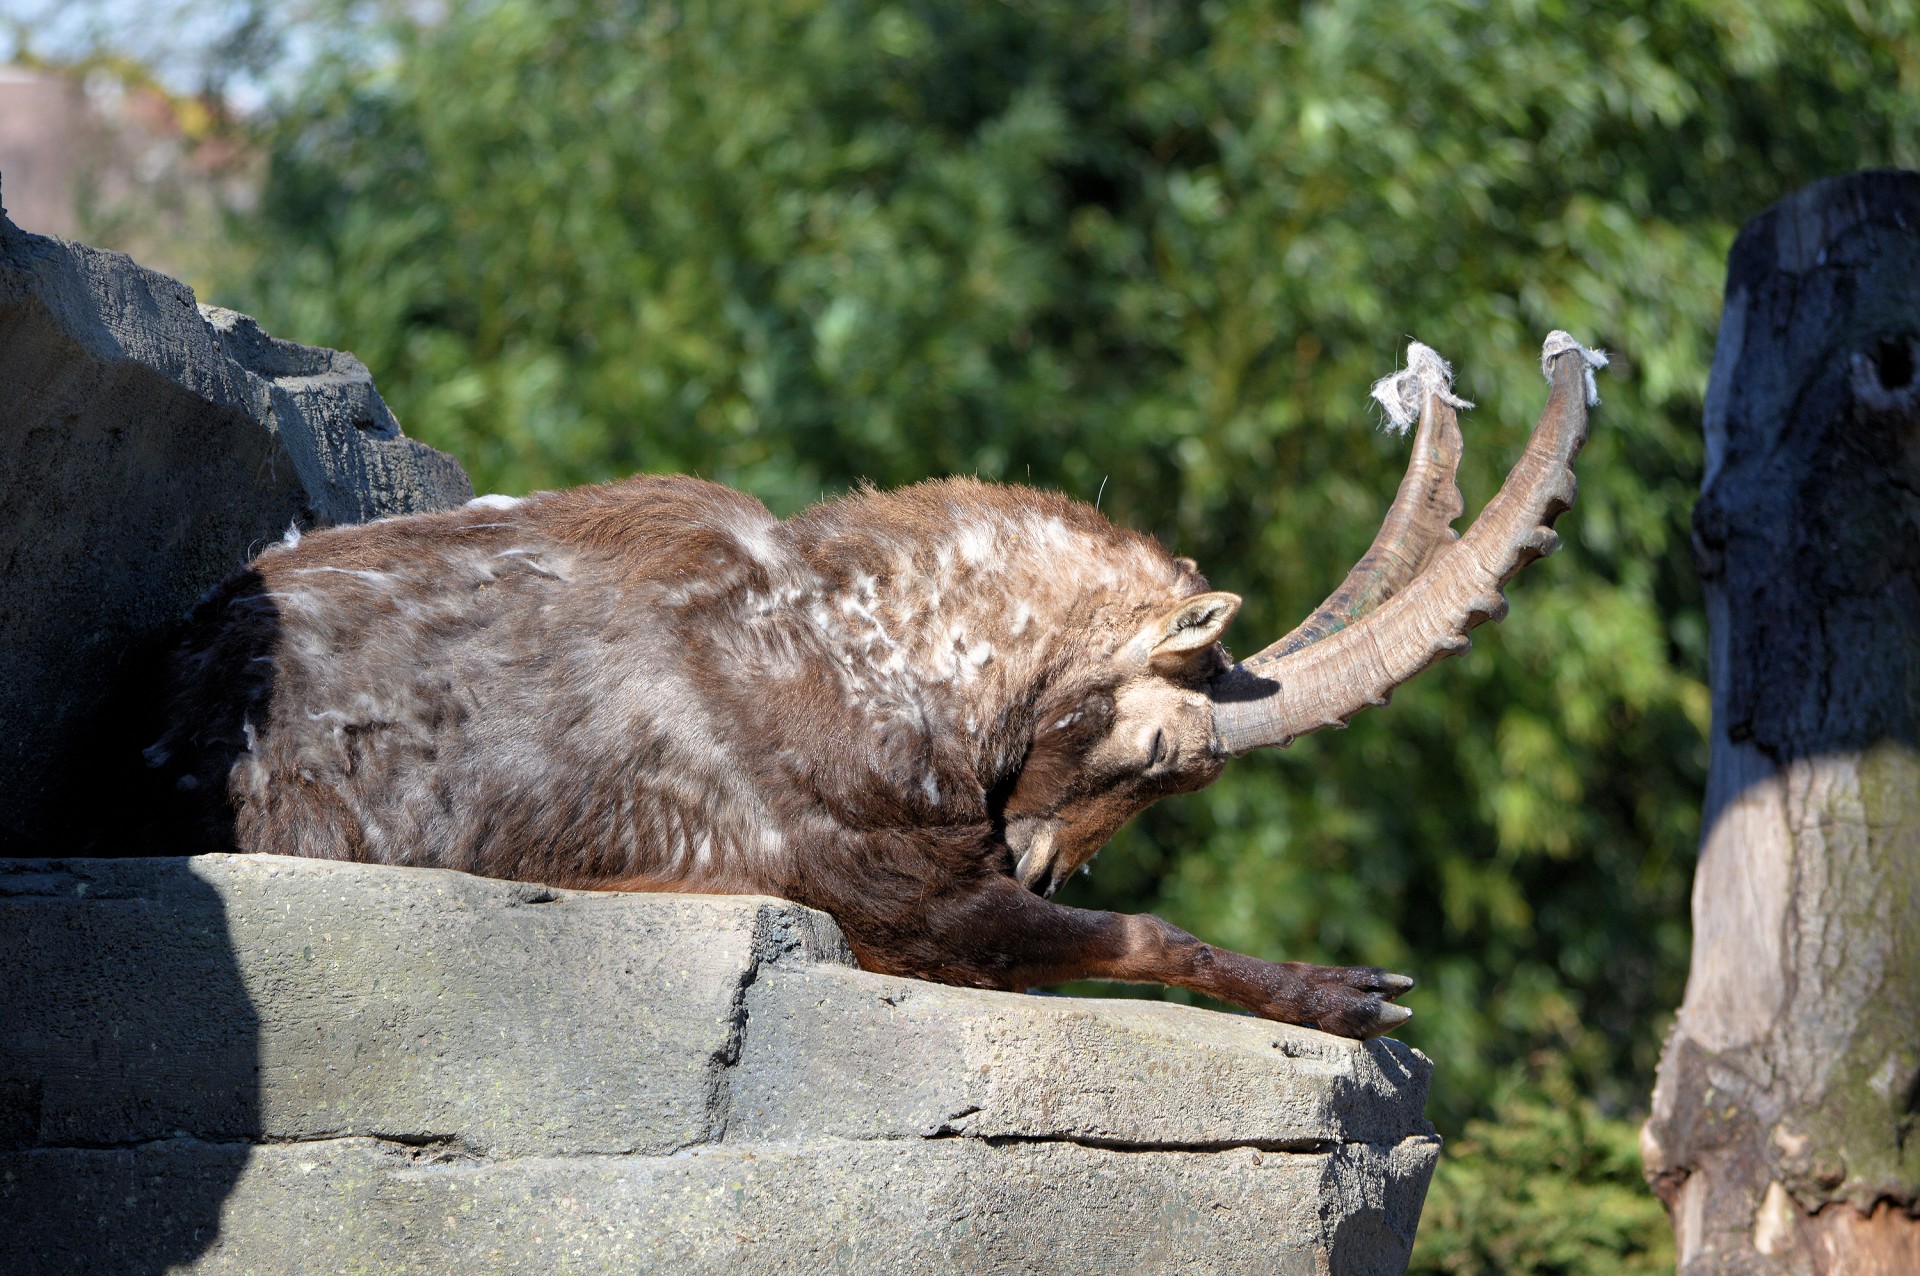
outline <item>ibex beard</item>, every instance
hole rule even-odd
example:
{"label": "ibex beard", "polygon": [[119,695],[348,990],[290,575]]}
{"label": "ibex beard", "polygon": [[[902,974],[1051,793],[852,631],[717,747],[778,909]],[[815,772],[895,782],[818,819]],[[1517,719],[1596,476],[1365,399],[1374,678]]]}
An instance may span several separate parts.
{"label": "ibex beard", "polygon": [[455,870],[575,888],[772,894],[829,912],[868,970],[1008,990],[1081,979],[1153,982],[1196,990],[1272,1018],[1365,1038],[1403,1023],[1409,979],[1377,969],[1268,962],[1213,947],[1157,918],[1062,907],[1050,897],[1131,816],[1162,797],[1212,783],[1230,757],[1345,720],[1439,658],[1465,647],[1467,629],[1504,611],[1503,582],[1554,544],[1547,525],[1572,502],[1571,460],[1585,435],[1584,350],[1549,355],[1550,403],[1506,486],[1463,537],[1454,537],[1460,436],[1442,364],[1419,381],[1413,463],[1377,540],[1341,587],[1295,632],[1236,665],[1219,643],[1241,600],[1210,588],[1194,564],[1061,495],[956,478],[827,501],[782,523],[749,497],[690,477],[650,477],[288,537],[200,602],[173,665],[169,730],[148,754],[199,807],[213,846]]}

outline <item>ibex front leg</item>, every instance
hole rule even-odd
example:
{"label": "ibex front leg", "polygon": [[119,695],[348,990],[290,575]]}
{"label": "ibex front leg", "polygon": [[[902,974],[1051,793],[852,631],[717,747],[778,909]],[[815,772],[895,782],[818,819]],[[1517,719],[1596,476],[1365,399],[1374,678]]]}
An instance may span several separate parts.
{"label": "ibex front leg", "polygon": [[1077,909],[1054,904],[1005,879],[990,885],[964,907],[944,911],[926,954],[936,959],[915,970],[898,969],[886,954],[861,953],[869,965],[954,983],[1015,989],[1086,979],[1154,983],[1190,989],[1243,1006],[1261,1016],[1353,1038],[1369,1038],[1389,1032],[1410,1018],[1412,1011],[1391,1002],[1414,985],[1412,979],[1372,967],[1322,967],[1296,962],[1270,962],[1214,947],[1156,917]]}

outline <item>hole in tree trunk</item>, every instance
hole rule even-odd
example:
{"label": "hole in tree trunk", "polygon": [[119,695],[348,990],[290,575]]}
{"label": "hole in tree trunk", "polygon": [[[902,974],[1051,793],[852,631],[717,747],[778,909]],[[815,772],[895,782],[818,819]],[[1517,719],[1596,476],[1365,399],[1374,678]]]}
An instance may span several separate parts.
{"label": "hole in tree trunk", "polygon": [[1900,391],[1910,386],[1914,380],[1916,368],[1912,338],[1905,335],[1884,339],[1880,342],[1874,356],[1876,369],[1881,386],[1888,391]]}

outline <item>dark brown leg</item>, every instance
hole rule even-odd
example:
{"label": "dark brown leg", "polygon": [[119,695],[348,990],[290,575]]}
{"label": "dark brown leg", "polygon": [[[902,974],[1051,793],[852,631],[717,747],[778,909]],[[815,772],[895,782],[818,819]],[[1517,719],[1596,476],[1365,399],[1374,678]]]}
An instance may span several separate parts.
{"label": "dark brown leg", "polygon": [[1412,1012],[1391,1002],[1413,986],[1413,980],[1372,967],[1319,967],[1296,962],[1272,963],[1214,947],[1156,917],[1067,908],[1039,898],[1010,879],[998,879],[972,899],[940,909],[910,953],[880,951],[849,930],[864,963],[872,968],[953,983],[1004,988],[1021,988],[1085,979],[1156,983],[1190,989],[1243,1006],[1262,1016],[1358,1039],[1382,1035],[1406,1021]]}

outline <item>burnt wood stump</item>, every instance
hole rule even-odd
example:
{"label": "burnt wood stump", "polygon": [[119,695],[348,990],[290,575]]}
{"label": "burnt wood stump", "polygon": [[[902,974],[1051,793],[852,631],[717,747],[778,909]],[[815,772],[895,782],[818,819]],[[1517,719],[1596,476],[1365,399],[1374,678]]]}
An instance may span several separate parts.
{"label": "burnt wood stump", "polygon": [[1920,814],[1920,174],[1885,171],[1833,178],[1791,196],[1745,227],[1731,253],[1723,318],[1705,410],[1706,471],[1694,526],[1712,633],[1712,758],[1693,901],[1695,943],[1685,1001],[1665,1050],[1643,1147],[1648,1175],[1672,1213],[1682,1273],[1828,1273],[1869,1276],[1920,1271]]}

